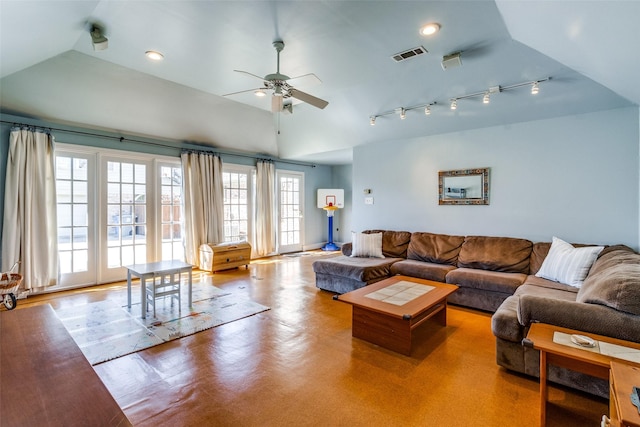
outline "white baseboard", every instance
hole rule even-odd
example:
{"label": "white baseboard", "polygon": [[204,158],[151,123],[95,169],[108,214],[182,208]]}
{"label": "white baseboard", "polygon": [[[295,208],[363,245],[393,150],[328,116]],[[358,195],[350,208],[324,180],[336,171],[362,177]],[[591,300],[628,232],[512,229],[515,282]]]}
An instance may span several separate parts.
{"label": "white baseboard", "polygon": [[[322,242],[320,243],[316,243],[307,245],[303,245],[303,249],[304,251],[320,249],[321,248],[326,244],[326,242]],[[344,244],[341,242],[333,242],[339,247],[340,247]]]}

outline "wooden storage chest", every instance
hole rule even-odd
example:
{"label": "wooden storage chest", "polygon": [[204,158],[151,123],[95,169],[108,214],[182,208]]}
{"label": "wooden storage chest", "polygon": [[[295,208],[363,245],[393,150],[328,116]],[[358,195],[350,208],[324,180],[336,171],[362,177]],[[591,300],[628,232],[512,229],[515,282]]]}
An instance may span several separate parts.
{"label": "wooden storage chest", "polygon": [[200,269],[207,270],[213,272],[240,267],[241,265],[248,266],[251,256],[251,247],[248,242],[242,241],[240,242],[210,243],[204,244],[200,246]]}

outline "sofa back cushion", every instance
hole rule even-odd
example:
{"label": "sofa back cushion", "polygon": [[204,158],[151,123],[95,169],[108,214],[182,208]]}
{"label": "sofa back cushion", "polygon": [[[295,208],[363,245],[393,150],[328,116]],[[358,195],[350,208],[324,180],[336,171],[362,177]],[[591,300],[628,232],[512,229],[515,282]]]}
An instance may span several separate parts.
{"label": "sofa back cushion", "polygon": [[463,268],[471,268],[501,272],[520,273],[528,274],[529,268],[529,260],[532,250],[533,245],[531,241],[524,239],[504,237],[467,236],[462,245],[458,258],[458,267]]}
{"label": "sofa back cushion", "polygon": [[529,274],[534,275],[538,272],[551,247],[551,242],[539,242],[533,243],[532,252],[530,258],[530,269]]}
{"label": "sofa back cushion", "polygon": [[378,230],[367,230],[362,233],[382,233],[382,252],[384,257],[399,258],[406,258],[407,254],[407,250],[411,237],[411,233],[406,231]]}
{"label": "sofa back cushion", "polygon": [[615,246],[606,249],[595,262],[588,276],[583,283],[575,301],[603,305],[623,312],[640,315],[640,255],[629,248],[624,246]]}
{"label": "sofa back cushion", "polygon": [[455,266],[458,261],[458,256],[465,238],[462,236],[455,236],[422,232],[413,232],[407,250],[407,259],[442,264],[449,264]]}

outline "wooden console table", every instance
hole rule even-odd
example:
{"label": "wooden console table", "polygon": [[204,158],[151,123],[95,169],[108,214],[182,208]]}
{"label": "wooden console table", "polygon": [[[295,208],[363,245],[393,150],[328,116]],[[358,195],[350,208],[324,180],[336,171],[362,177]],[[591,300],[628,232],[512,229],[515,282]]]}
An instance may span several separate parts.
{"label": "wooden console table", "polygon": [[52,309],[50,304],[0,312],[0,416],[0,424],[8,426],[131,426],[129,421]]}
{"label": "wooden console table", "polygon": [[629,427],[640,427],[640,415],[637,408],[631,402],[630,396],[634,386],[640,387],[640,365],[633,365],[616,361],[612,361],[610,375],[610,417],[612,426]]}
{"label": "wooden console table", "polygon": [[590,375],[596,377],[608,380],[610,375],[610,367],[612,360],[617,360],[616,358],[585,349],[575,347],[554,342],[554,333],[559,332],[570,335],[575,334],[585,335],[597,341],[640,350],[640,344],[598,335],[540,323],[533,323],[526,338],[533,343],[533,348],[540,351],[540,426],[546,426],[546,405],[548,396],[547,383],[547,365],[551,364]]}

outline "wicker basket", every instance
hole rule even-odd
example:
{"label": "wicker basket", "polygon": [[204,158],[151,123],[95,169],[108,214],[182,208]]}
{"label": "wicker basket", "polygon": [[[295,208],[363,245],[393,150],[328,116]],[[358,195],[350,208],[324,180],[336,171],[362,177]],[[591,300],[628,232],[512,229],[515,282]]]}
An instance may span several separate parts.
{"label": "wicker basket", "polygon": [[0,276],[0,294],[16,293],[23,279],[22,275],[15,273],[2,273]]}

